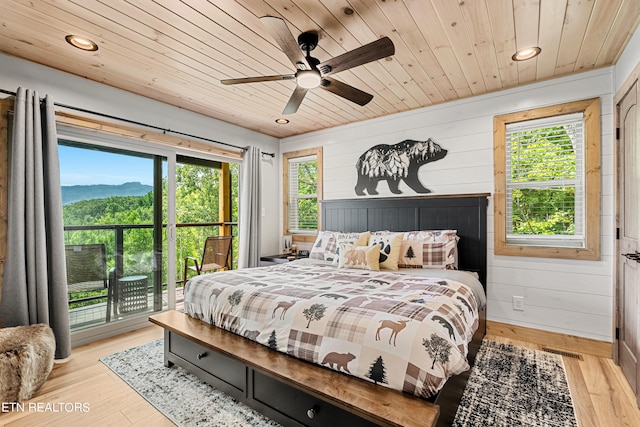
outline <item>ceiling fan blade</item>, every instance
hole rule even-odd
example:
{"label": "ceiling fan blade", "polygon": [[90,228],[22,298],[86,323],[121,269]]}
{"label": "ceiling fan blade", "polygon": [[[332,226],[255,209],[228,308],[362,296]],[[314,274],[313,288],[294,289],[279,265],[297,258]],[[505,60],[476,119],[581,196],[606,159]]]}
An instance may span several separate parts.
{"label": "ceiling fan blade", "polygon": [[311,69],[301,49],[284,20],[278,17],[268,16],[263,16],[260,19],[282,50],[288,57],[297,69]]}
{"label": "ceiling fan blade", "polygon": [[250,77],[244,78],[224,79],[219,81],[225,85],[229,85],[247,83],[264,82],[269,81],[290,80],[295,79],[294,73],[289,75],[278,75],[270,76]]}
{"label": "ceiling fan blade", "polygon": [[308,90],[308,89],[297,86],[284,109],[282,114],[286,115],[295,113],[298,109]]}
{"label": "ceiling fan blade", "polygon": [[320,86],[321,88],[333,93],[359,105],[364,106],[373,99],[373,95],[365,92],[352,86],[331,78],[324,77],[321,85]]}
{"label": "ceiling fan blade", "polygon": [[393,43],[387,36],[383,38],[323,62],[317,66],[324,76],[325,75],[336,73],[390,56],[395,53],[395,48]]}

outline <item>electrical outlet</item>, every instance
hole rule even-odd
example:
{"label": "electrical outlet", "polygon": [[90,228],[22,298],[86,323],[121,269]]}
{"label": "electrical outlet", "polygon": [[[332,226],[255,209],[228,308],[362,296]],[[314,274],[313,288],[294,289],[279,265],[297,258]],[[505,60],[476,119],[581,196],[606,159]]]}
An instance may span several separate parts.
{"label": "electrical outlet", "polygon": [[512,299],[513,306],[513,310],[520,311],[524,311],[524,297],[522,296],[513,296]]}

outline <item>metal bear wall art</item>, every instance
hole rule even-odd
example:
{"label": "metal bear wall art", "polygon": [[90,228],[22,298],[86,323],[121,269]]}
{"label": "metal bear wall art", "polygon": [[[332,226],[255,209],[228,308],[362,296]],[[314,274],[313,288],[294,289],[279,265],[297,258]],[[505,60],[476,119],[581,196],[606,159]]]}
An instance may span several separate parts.
{"label": "metal bear wall art", "polygon": [[398,185],[403,182],[417,193],[431,193],[429,189],[423,186],[418,177],[418,170],[422,165],[442,159],[446,156],[448,151],[429,138],[425,141],[420,141],[408,139],[392,145],[384,144],[373,146],[361,155],[356,164],[356,168],[358,176],[354,192],[359,196],[379,194],[376,189],[379,181],[386,181],[391,192],[395,194],[403,194]]}

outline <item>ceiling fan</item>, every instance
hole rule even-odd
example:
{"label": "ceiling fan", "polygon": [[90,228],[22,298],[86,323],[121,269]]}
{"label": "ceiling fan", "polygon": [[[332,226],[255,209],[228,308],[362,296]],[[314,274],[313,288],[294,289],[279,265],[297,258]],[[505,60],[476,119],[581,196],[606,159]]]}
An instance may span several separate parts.
{"label": "ceiling fan", "polygon": [[284,109],[283,114],[292,114],[297,111],[308,90],[319,87],[362,106],[371,101],[373,95],[327,76],[393,55],[395,51],[393,43],[387,36],[323,62],[310,56],[310,52],[318,45],[318,34],[314,32],[302,32],[296,41],[284,20],[278,17],[264,16],[260,18],[277,43],[298,70],[293,74],[229,79],[220,80],[225,85],[285,80],[296,80],[297,86]]}

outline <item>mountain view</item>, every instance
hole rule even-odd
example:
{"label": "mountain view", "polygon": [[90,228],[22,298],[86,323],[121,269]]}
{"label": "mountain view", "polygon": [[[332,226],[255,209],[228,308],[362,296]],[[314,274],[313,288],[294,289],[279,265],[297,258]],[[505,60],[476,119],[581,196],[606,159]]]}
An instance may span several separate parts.
{"label": "mountain view", "polygon": [[116,196],[142,196],[147,194],[153,190],[153,186],[141,184],[140,182],[129,182],[117,185],[107,185],[103,184],[91,185],[83,185],[61,186],[62,198],[63,205],[71,204],[83,200],[101,199]]}

